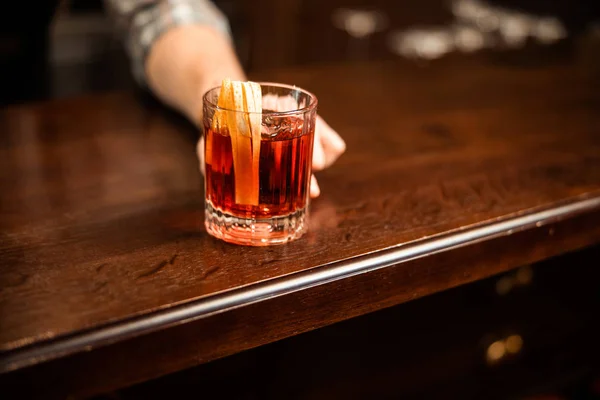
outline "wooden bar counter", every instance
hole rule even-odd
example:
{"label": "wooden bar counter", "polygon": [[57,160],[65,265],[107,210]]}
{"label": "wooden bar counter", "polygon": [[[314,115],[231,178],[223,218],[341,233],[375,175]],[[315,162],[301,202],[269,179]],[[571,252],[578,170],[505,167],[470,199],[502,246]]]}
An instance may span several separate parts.
{"label": "wooden bar counter", "polygon": [[424,66],[404,61],[316,67],[257,74],[252,78],[292,83],[317,93],[320,113],[347,140],[348,150],[333,167],[317,174],[323,194],[312,203],[309,232],[299,241],[271,248],[237,247],[208,237],[203,227],[203,184],[194,150],[198,132],[161,107],[133,93],[120,92],[12,107],[0,111],[0,381],[28,394],[88,396],[140,382],[484,278],[520,266],[600,243],[600,68],[583,53],[572,52],[539,66],[491,55],[467,57],[452,56]]}

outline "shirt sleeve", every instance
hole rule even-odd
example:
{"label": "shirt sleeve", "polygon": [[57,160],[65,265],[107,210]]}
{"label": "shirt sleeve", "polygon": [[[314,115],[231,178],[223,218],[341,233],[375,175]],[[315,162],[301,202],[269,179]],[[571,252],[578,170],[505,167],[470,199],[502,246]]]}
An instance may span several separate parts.
{"label": "shirt sleeve", "polygon": [[209,0],[104,0],[109,17],[113,20],[119,34],[122,38],[130,60],[134,77],[142,86],[146,86],[145,63],[148,54],[153,44],[162,34],[172,27],[189,24],[201,24],[210,26],[221,32],[231,40],[231,33],[228,21],[224,14]]}

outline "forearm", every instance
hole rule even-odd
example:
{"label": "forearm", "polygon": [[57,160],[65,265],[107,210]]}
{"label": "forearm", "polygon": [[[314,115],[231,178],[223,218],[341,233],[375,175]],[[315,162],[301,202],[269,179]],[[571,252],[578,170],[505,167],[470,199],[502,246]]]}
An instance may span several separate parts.
{"label": "forearm", "polygon": [[122,38],[131,61],[132,71],[139,84],[152,90],[161,100],[184,114],[195,123],[199,123],[201,112],[201,97],[205,90],[220,83],[222,78],[229,77],[236,79],[243,79],[243,72],[235,55],[230,38],[230,32],[227,19],[210,0],[104,0],[108,11],[114,22],[118,32]]}
{"label": "forearm", "polygon": [[245,79],[244,74],[229,39],[212,27],[192,24],[173,27],[155,41],[146,59],[145,72],[148,86],[164,102],[186,115],[192,122],[199,124],[201,120],[202,104],[202,95],[209,89],[220,84],[222,78]]}

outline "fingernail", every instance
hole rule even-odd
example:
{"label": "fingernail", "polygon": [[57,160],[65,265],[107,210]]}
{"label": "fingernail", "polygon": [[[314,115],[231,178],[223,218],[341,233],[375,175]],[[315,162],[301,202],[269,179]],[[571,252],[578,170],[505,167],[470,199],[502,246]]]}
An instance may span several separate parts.
{"label": "fingernail", "polygon": [[313,198],[315,198],[319,196],[320,194],[320,188],[316,179],[314,175],[311,176],[310,192],[310,196]]}

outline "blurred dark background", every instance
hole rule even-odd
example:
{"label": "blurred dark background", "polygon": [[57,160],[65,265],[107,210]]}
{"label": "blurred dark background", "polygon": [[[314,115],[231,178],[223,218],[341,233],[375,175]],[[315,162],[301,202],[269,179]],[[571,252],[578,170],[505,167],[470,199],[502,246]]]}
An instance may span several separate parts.
{"label": "blurred dark background", "polygon": [[[540,33],[544,30],[556,39],[544,41],[545,46],[559,38],[565,39],[596,28],[593,21],[599,20],[600,0],[399,0],[214,0],[229,18],[239,56],[247,72],[267,69],[319,63],[350,62],[407,57],[410,53],[404,39],[399,38],[398,33],[418,27],[451,30],[466,40],[467,49],[476,47],[481,38],[470,29],[479,23],[468,15],[491,8],[510,17],[494,36],[486,34],[487,39],[494,38],[500,32],[511,41],[513,50],[521,49],[522,45],[536,41],[533,32],[525,43],[517,37],[522,29],[523,15],[527,18],[553,17],[560,21],[558,36],[553,20],[538,24]],[[41,0],[5,2],[0,25],[1,94],[0,99],[3,105],[28,101],[69,96],[92,92],[134,87],[127,60],[120,42],[104,12],[102,0]],[[487,41],[485,47],[495,46],[502,49],[502,38],[500,34],[500,40]],[[487,15],[493,24],[494,15]]]}

